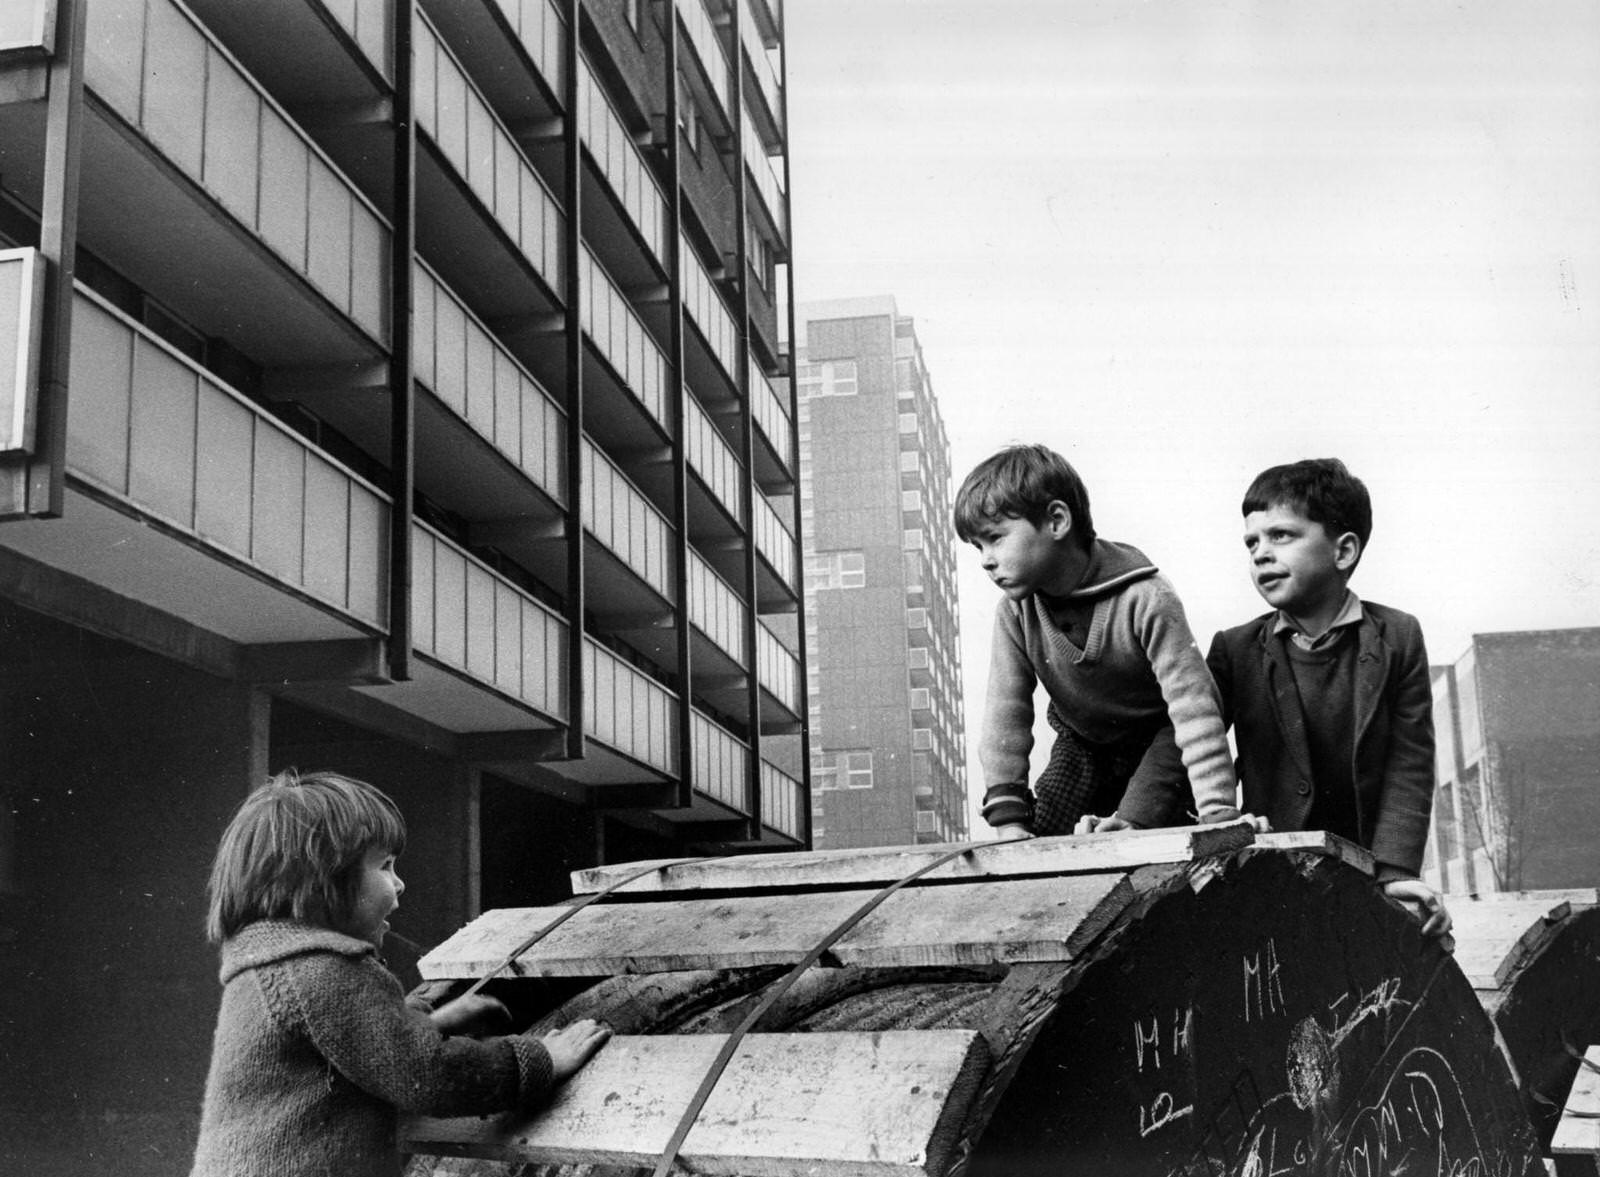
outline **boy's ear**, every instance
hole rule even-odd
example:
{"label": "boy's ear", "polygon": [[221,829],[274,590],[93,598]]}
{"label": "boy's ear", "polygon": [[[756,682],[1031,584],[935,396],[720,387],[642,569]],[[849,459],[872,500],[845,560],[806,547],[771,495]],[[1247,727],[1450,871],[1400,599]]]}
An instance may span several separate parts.
{"label": "boy's ear", "polygon": [[1354,532],[1344,532],[1335,539],[1335,566],[1339,571],[1348,573],[1353,570],[1361,555],[1361,541]]}
{"label": "boy's ear", "polygon": [[1060,540],[1069,536],[1073,530],[1074,520],[1070,509],[1062,500],[1052,500],[1046,508],[1045,523],[1053,539]]}

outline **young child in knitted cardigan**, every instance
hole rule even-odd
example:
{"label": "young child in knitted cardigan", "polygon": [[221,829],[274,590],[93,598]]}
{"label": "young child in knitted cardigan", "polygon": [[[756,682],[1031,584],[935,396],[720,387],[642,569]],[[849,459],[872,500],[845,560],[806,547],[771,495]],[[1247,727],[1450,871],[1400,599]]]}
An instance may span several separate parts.
{"label": "young child in knitted cardigan", "polygon": [[410,1003],[377,954],[404,886],[394,867],[405,840],[405,824],[393,801],[371,785],[332,773],[296,774],[291,770],[274,777],[244,801],[222,837],[210,880],[209,938],[221,944],[223,993],[205,1093],[192,1177],[364,1177],[399,1173],[397,1130],[399,1112],[449,1116],[491,1113],[540,1104],[557,1084],[581,1068],[609,1037],[609,1029],[587,1018],[540,1038],[521,1035],[475,1038],[457,1033],[507,1011],[499,1001],[476,994],[432,1009]]}

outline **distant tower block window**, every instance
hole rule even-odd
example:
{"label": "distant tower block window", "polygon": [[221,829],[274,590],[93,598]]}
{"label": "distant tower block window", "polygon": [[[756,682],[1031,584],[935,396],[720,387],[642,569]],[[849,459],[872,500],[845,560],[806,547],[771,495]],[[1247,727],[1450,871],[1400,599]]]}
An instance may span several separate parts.
{"label": "distant tower block window", "polygon": [[903,533],[903,549],[909,551],[921,550],[923,546],[923,533],[921,528],[906,529]]}
{"label": "distant tower block window", "polygon": [[873,784],[873,753],[869,750],[863,751],[849,751],[842,754],[842,765],[844,769],[845,787],[853,789],[871,788]]}
{"label": "distant tower block window", "polygon": [[936,831],[936,814],[930,810],[923,810],[916,813],[916,832],[921,833],[931,833]]}
{"label": "distant tower block window", "polygon": [[853,396],[858,393],[857,366],[855,359],[827,361],[799,366],[798,390],[801,398],[825,396]]}
{"label": "distant tower block window", "polygon": [[817,553],[807,559],[805,573],[808,584],[815,590],[863,588],[866,582],[864,554],[860,551],[841,551]]}
{"label": "distant tower block window", "polygon": [[933,733],[931,729],[923,728],[914,728],[912,734],[913,738],[912,747],[917,750],[931,750],[933,746]]}

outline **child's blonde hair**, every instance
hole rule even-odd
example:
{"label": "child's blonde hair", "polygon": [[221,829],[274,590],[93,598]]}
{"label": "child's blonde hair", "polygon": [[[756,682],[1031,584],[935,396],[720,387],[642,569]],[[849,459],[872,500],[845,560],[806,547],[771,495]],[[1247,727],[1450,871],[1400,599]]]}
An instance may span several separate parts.
{"label": "child's blonde hair", "polygon": [[206,931],[212,943],[222,942],[253,921],[275,918],[308,921],[339,929],[347,922],[354,906],[359,879],[356,869],[367,850],[377,845],[398,856],[406,840],[405,821],[393,801],[374,786],[330,771],[302,774],[290,768],[275,775],[246,798],[223,833],[211,873]]}

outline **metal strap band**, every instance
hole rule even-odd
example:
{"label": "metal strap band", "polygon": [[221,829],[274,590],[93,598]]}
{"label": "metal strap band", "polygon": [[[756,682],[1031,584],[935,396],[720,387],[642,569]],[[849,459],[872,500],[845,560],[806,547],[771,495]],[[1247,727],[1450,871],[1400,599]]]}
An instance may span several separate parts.
{"label": "metal strap band", "polygon": [[744,1036],[760,1018],[799,978],[809,968],[845,934],[896,891],[935,869],[968,853],[981,843],[973,842],[963,844],[919,868],[879,891],[830,932],[786,974],[767,989],[759,1002],[730,1034],[702,1080],[659,1159],[652,1177],[667,1177],[689,1132]]}
{"label": "metal strap band", "polygon": [[602,899],[628,884],[653,873],[665,873],[673,867],[709,862],[729,855],[676,860],[668,863],[652,865],[626,875],[600,890],[573,902],[555,919],[535,932],[513,950],[491,970],[479,978],[462,996],[470,996],[479,992],[487,982],[509,967],[528,950],[589,905]]}

